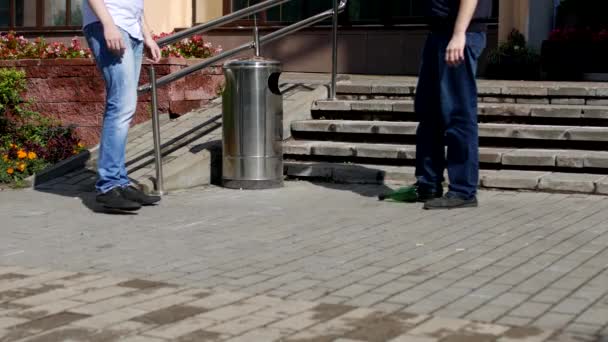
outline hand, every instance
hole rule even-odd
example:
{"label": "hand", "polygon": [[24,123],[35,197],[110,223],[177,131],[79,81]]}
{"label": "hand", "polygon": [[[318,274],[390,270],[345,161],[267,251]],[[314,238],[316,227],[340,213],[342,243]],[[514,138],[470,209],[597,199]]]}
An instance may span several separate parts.
{"label": "hand", "polygon": [[151,39],[147,39],[143,42],[148,49],[148,53],[149,57],[148,60],[153,63],[158,63],[160,60],[162,56],[160,47],[158,45],[155,40]]}
{"label": "hand", "polygon": [[446,63],[450,66],[454,67],[460,65],[464,60],[464,51],[466,44],[466,33],[455,33],[450,41],[446,50]]}
{"label": "hand", "polygon": [[114,24],[109,24],[111,25],[104,26],[104,35],[108,49],[112,52],[118,55],[122,55],[126,47],[123,37],[118,27]]}

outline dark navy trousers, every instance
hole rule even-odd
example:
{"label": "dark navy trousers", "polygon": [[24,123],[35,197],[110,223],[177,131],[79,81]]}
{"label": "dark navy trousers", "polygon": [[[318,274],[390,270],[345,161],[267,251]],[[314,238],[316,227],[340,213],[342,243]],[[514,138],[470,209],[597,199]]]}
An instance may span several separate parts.
{"label": "dark navy trousers", "polygon": [[[449,182],[449,193],[465,199],[470,199],[476,195],[479,178],[479,151],[477,113],[477,93],[476,76],[478,59],[486,45],[486,34],[481,32],[467,33],[466,47],[464,53],[465,61],[457,67],[449,67],[445,61],[446,49],[452,36],[448,33],[431,33],[426,41],[415,101],[415,109],[419,122],[417,137],[416,174],[419,186],[431,190],[437,189],[444,180],[443,174],[447,167]],[[447,145],[447,156],[444,150]]]}

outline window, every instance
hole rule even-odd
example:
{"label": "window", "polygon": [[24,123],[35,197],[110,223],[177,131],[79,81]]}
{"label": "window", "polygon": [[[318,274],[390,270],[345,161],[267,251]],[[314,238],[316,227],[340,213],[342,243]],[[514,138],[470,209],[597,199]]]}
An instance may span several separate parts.
{"label": "window", "polygon": [[20,30],[53,29],[74,29],[79,28],[82,24],[82,20],[81,9],[83,0],[0,0],[0,29]]}
{"label": "window", "polygon": [[13,14],[14,22],[14,26],[19,27],[35,27],[37,23],[37,12],[36,0],[22,0],[20,1],[14,1],[15,14]]}
{"label": "window", "polygon": [[[424,16],[425,6],[428,0],[349,0],[347,10],[347,14],[342,19],[353,25],[362,24],[381,24],[386,25],[412,23],[421,23]],[[295,0],[275,7],[260,15],[262,23],[271,24],[284,24],[291,23],[332,8],[333,0]],[[232,11],[244,8],[260,1],[258,0],[226,0],[227,10]],[[498,18],[498,0],[494,0],[494,19]]]}
{"label": "window", "polygon": [[9,17],[10,19],[9,12],[10,8],[9,7],[9,0],[0,0],[0,28],[4,28],[9,26],[10,22]]}

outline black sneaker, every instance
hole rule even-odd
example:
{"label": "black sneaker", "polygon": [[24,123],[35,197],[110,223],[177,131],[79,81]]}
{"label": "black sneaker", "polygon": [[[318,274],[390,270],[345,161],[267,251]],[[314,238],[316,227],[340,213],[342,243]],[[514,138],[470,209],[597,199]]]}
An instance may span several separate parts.
{"label": "black sneaker", "polygon": [[107,192],[96,196],[96,201],[101,204],[108,209],[120,210],[129,211],[135,211],[141,209],[141,204],[135,202],[128,199],[123,196],[121,190],[118,188],[114,188]]}
{"label": "black sneaker", "polygon": [[382,195],[378,196],[379,200],[390,200],[398,202],[405,202],[410,203],[421,202],[425,202],[432,199],[439,198],[443,195],[443,189],[441,185],[438,185],[434,191],[431,190],[426,187],[422,187],[417,183],[410,186],[398,189]]}
{"label": "black sneaker", "polygon": [[478,202],[476,197],[472,197],[471,199],[464,199],[449,193],[442,197],[430,200],[425,203],[423,208],[427,210],[444,209],[472,208],[478,206]]}
{"label": "black sneaker", "polygon": [[157,203],[161,200],[161,196],[154,196],[146,194],[142,191],[133,186],[126,186],[128,187],[121,188],[120,191],[123,197],[129,200],[140,204],[144,206],[148,206],[153,205]]}

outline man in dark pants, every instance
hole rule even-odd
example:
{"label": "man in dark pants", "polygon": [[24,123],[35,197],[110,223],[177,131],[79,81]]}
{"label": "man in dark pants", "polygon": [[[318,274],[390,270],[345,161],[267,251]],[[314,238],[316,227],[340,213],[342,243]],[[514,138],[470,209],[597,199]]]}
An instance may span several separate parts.
{"label": "man in dark pants", "polygon": [[[425,45],[415,103],[415,110],[420,123],[417,131],[416,192],[418,201],[425,202],[424,209],[448,209],[478,206],[476,197],[479,175],[476,72],[478,59],[486,44],[486,26],[483,22],[491,15],[492,0],[428,0],[429,6],[431,32]],[[443,196],[443,173],[447,166],[450,184],[448,192]],[[448,150],[446,159],[444,145]]]}

